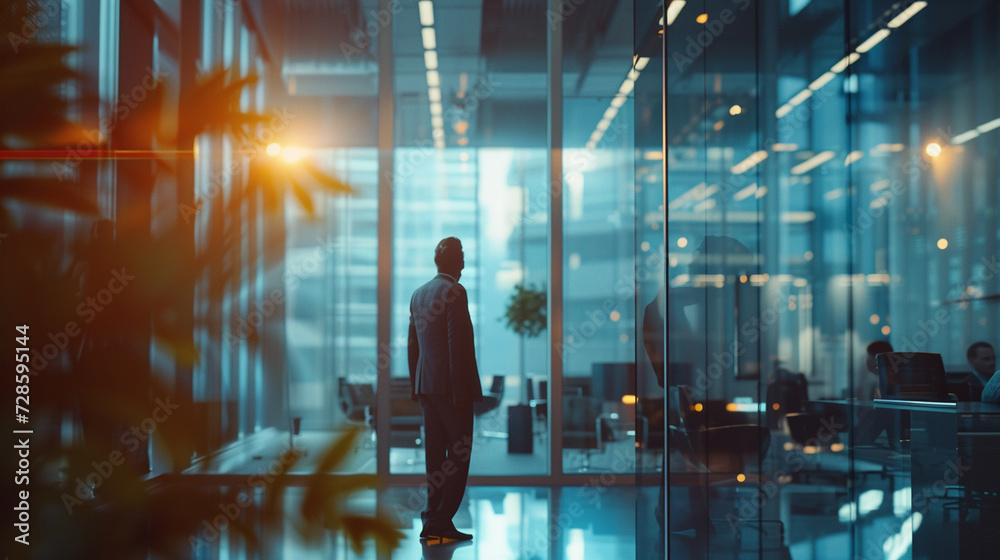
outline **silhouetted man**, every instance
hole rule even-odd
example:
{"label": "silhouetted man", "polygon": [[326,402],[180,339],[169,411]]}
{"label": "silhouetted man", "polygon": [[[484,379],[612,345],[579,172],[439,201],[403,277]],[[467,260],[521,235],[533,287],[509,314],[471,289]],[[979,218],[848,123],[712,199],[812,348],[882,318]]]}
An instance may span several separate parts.
{"label": "silhouetted man", "polygon": [[419,538],[436,541],[472,539],[472,535],[459,532],[452,521],[463,499],[468,476],[473,434],[473,402],[482,400],[482,392],[475,354],[473,330],[466,291],[458,282],[464,267],[464,256],[461,243],[457,238],[451,237],[441,240],[435,250],[435,260],[438,270],[437,276],[416,290],[411,299],[408,347],[412,399],[420,401],[424,417],[428,507],[421,514],[424,525]]}
{"label": "silhouetted man", "polygon": [[973,344],[967,349],[967,359],[976,377],[980,382],[982,386],[985,386],[993,375],[996,369],[996,363],[995,350],[989,343],[980,341]]}

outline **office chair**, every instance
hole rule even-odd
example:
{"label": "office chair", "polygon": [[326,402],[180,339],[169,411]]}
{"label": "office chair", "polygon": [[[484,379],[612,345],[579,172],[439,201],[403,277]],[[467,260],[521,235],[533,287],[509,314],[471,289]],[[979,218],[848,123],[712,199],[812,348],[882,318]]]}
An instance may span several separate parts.
{"label": "office chair", "polygon": [[[478,402],[473,402],[473,409],[474,415],[482,421],[486,421],[489,414],[488,427],[498,428],[500,425],[498,417],[499,409],[505,390],[505,376],[494,374],[490,390],[483,395],[483,400]],[[508,434],[500,429],[487,429],[483,428],[479,433],[484,437],[506,438]]]}

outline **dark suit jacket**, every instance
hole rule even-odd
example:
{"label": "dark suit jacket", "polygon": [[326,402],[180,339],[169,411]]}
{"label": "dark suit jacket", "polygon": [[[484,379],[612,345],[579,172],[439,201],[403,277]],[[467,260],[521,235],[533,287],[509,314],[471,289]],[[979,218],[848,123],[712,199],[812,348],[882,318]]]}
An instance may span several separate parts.
{"label": "dark suit jacket", "polygon": [[416,290],[411,299],[408,344],[409,369],[411,382],[411,395],[415,400],[418,395],[451,395],[456,403],[482,401],[482,391],[475,354],[473,329],[469,312],[467,294],[464,287],[447,275],[440,273],[431,280]]}

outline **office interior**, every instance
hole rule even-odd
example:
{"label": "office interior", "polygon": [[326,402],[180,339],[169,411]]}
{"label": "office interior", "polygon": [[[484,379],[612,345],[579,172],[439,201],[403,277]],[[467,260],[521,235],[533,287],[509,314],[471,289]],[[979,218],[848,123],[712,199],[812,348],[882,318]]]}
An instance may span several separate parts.
{"label": "office interior", "polygon": [[[0,252],[5,256],[3,324],[30,326],[33,446],[31,546],[13,545],[12,558],[452,558],[577,560],[599,558],[915,559],[988,557],[1000,504],[991,469],[999,455],[1000,406],[976,403],[969,345],[998,339],[998,145],[1000,141],[1000,4],[992,1],[834,0],[10,0],[1,15]],[[448,235],[460,238],[485,400],[477,404],[469,490],[455,523],[475,540],[436,548],[418,540],[425,481],[421,410],[410,398],[406,348],[410,293],[434,275],[433,247]],[[886,404],[888,358],[870,372],[866,347],[875,340],[923,357],[935,385],[926,398]],[[963,401],[935,407],[934,396]]]}

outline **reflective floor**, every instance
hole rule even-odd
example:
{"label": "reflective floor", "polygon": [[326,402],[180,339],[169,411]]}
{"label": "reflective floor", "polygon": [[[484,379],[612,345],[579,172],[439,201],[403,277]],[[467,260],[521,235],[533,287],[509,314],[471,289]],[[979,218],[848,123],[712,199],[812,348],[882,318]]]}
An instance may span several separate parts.
{"label": "reflective floor", "polygon": [[[343,510],[369,516],[377,509],[405,535],[399,547],[390,552],[377,550],[372,539],[366,539],[362,552],[356,553],[341,530],[328,530],[312,542],[304,539],[295,520],[297,511],[304,490],[291,488],[286,494],[286,516],[282,525],[257,524],[259,547],[255,550],[239,535],[226,526],[215,539],[202,539],[191,553],[194,559],[210,558],[241,560],[246,558],[343,559],[392,559],[585,560],[636,559],[636,490],[629,487],[603,487],[598,484],[591,487],[559,488],[527,487],[469,487],[462,507],[454,521],[457,529],[474,534],[472,542],[431,545],[419,541],[421,526],[419,514],[425,502],[423,489],[398,487],[383,491],[380,500],[375,491],[360,492],[345,505]],[[655,487],[642,495],[652,513],[656,497]],[[655,522],[651,514],[642,531],[647,534],[657,534]],[[254,512],[247,510],[247,518],[255,518]]]}

